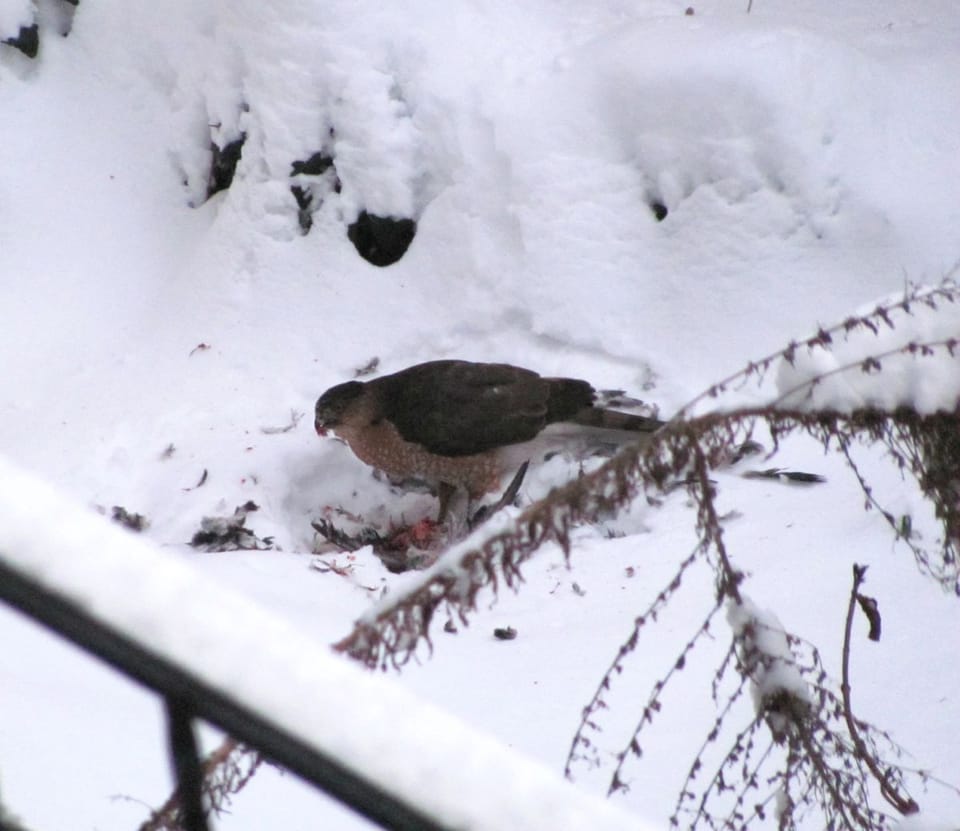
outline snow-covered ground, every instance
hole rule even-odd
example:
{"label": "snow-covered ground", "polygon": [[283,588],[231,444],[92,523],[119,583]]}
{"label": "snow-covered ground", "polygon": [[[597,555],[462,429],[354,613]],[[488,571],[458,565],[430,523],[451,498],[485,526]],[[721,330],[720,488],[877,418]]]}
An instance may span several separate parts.
{"label": "snow-covered ground", "polygon": [[[123,506],[150,519],[145,537],[214,580],[239,589],[323,644],[338,640],[384,591],[397,592],[411,577],[390,575],[369,553],[335,558],[347,576],[314,568],[312,519],[339,505],[384,525],[433,510],[429,496],[394,494],[339,443],[318,441],[308,415],[318,394],[377,357],[384,373],[440,356],[507,361],[628,391],[668,414],[741,365],[916,282],[937,282],[960,261],[960,12],[952,0],[830,3],[820,0],[726,0],[689,5],[663,0],[531,3],[98,2],[79,5],[68,37],[57,0],[40,0],[40,54],[33,60],[0,45],[0,367],[0,453],[90,507]],[[954,737],[960,734],[959,602],[918,573],[839,460],[800,439],[787,442],[772,463],[822,473],[829,483],[806,490],[718,473],[730,552],[749,574],[748,595],[791,630],[815,642],[835,676],[852,563],[870,563],[867,591],[882,604],[884,638],[855,644],[852,669],[857,715],[888,729],[913,755],[910,764],[960,783]],[[469,628],[435,635],[435,654],[397,675],[399,683],[560,772],[579,716],[622,638],[694,545],[692,513],[680,491],[656,511],[639,505],[615,522],[618,538],[588,527],[577,532],[570,566],[549,546],[528,566],[520,593],[485,597]],[[6,610],[0,610],[0,787],[4,803],[36,831],[133,828],[170,792],[158,704],[150,697]],[[665,824],[690,761],[713,717],[708,683],[720,638],[678,682],[648,737],[645,758],[624,770],[632,789],[612,798],[654,823]],[[606,759],[623,747],[651,683],[666,672],[711,605],[712,581],[694,574],[656,629],[646,630],[600,737]],[[355,828],[357,821],[288,776],[265,767],[238,797],[219,828]],[[416,218],[417,236],[401,261],[381,269],[361,260],[345,232],[360,211]],[[250,499],[261,507],[247,523],[277,551],[203,553],[186,545],[204,516],[228,514]],[[341,187],[324,189],[308,235],[300,234],[290,166],[320,151],[333,155]],[[223,143],[247,135],[233,185],[204,203],[211,142]],[[919,496],[873,455],[863,464],[898,505],[917,506]],[[529,501],[574,472],[559,459],[529,476],[522,498]],[[959,800],[937,788],[915,797],[934,820],[960,817]],[[32,14],[28,0],[0,0],[0,40]],[[578,783],[604,794],[610,765],[575,771]],[[776,393],[747,386],[737,400],[758,403]],[[517,629],[515,641],[491,637],[501,624]],[[935,330],[937,338],[956,330],[956,312]],[[938,390],[960,374],[941,363]]]}

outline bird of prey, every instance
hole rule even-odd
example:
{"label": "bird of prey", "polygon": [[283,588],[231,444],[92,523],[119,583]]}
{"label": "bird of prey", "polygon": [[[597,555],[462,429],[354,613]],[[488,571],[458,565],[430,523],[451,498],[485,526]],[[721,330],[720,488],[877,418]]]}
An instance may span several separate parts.
{"label": "bird of prey", "polygon": [[476,363],[460,360],[440,360],[423,363],[365,382],[354,380],[332,387],[319,397],[315,410],[315,429],[323,437],[330,431],[347,443],[357,458],[395,478],[423,480],[435,488],[440,500],[439,522],[444,522],[451,498],[460,491],[472,501],[501,488],[503,478],[516,472],[526,461],[537,461],[551,451],[564,450],[583,456],[598,444],[616,445],[645,440],[663,424],[659,420],[599,407],[595,389],[584,380],[543,377],[531,370],[501,363]]}

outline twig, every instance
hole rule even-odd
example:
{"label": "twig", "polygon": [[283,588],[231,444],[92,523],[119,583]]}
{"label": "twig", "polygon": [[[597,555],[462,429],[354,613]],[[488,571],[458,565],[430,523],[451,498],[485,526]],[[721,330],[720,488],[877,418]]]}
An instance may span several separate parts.
{"label": "twig", "polygon": [[[709,745],[717,741],[722,727],[735,704],[740,698],[746,688],[747,680],[746,676],[741,676],[740,681],[735,690],[731,693],[700,746],[688,770],[687,775],[681,788],[675,808],[670,820],[671,827],[677,825],[679,814],[684,810],[683,801],[692,792],[687,789],[693,782],[703,765],[702,759]],[[732,644],[730,653],[731,655],[736,644]]]}
{"label": "twig", "polygon": [[[824,758],[820,748],[814,746],[809,732],[801,726],[795,733],[797,739],[804,751],[805,757],[816,771],[819,779],[830,795],[833,807],[840,815],[848,831],[860,831],[864,828],[870,828],[869,824],[861,821],[860,811],[858,806],[845,799],[838,787],[837,780]],[[847,816],[847,808],[852,808],[858,818],[856,823]]]}
{"label": "twig", "polygon": [[613,772],[607,795],[614,792],[623,781],[620,775],[629,753],[639,757],[642,751],[639,741],[639,736],[646,724],[650,723],[661,708],[661,696],[674,675],[685,668],[687,659],[701,638],[709,632],[711,621],[722,605],[724,599],[720,598],[714,605],[695,633],[686,643],[668,671],[654,684],[643,710],[639,721],[636,725],[626,747],[616,755],[617,762]]}
{"label": "twig", "polygon": [[696,489],[691,486],[698,503],[698,525],[716,550],[720,561],[721,573],[719,580],[719,597],[729,597],[738,605],[743,605],[739,589],[739,585],[743,578],[743,574],[732,566],[723,538],[723,531],[713,498],[714,488],[709,477],[709,468],[706,456],[700,444],[693,439],[692,444],[694,467],[693,474],[696,480]]}
{"label": "twig", "polygon": [[635,618],[631,632],[618,649],[616,654],[601,678],[590,700],[581,712],[581,719],[572,739],[564,767],[564,775],[572,779],[572,767],[577,755],[577,747],[588,746],[586,736],[587,729],[598,729],[592,719],[599,709],[605,708],[604,695],[610,689],[614,677],[623,671],[625,658],[636,649],[642,627],[650,620],[656,620],[658,614],[666,605],[679,588],[686,573],[692,565],[698,561],[702,552],[702,547],[698,545],[683,561],[668,585],[659,592],[653,601],[644,612]]}
{"label": "twig", "polygon": [[866,566],[853,565],[853,583],[849,600],[845,624],[842,654],[842,674],[841,689],[844,719],[858,758],[862,760],[878,783],[883,797],[898,811],[903,815],[911,815],[919,812],[919,805],[910,797],[901,795],[890,781],[888,775],[881,771],[873,755],[866,747],[860,735],[855,718],[852,713],[849,666],[852,623],[860,587],[865,579]]}

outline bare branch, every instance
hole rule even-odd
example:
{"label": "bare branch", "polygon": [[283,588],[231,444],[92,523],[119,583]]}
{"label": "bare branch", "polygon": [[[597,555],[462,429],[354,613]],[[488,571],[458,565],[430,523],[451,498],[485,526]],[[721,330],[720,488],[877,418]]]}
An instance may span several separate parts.
{"label": "bare branch", "polygon": [[588,730],[594,731],[599,729],[594,720],[599,710],[606,707],[604,696],[612,687],[615,677],[624,671],[625,659],[636,649],[642,628],[649,622],[655,621],[659,613],[666,605],[680,587],[685,574],[700,558],[702,547],[698,545],[696,549],[682,561],[679,568],[667,586],[662,589],[644,612],[635,619],[631,632],[619,647],[615,656],[601,678],[591,699],[582,711],[580,722],[573,737],[564,767],[564,775],[572,779],[572,766],[579,757],[578,752],[592,745],[586,734]]}
{"label": "bare branch", "polygon": [[880,770],[875,759],[865,746],[852,713],[850,676],[849,669],[850,648],[853,616],[860,588],[865,578],[866,567],[854,564],[853,569],[853,582],[846,616],[842,655],[842,674],[841,689],[843,701],[844,718],[857,755],[864,763],[878,783],[884,798],[903,815],[911,815],[919,812],[919,806],[911,797],[902,795],[891,781],[889,775]]}

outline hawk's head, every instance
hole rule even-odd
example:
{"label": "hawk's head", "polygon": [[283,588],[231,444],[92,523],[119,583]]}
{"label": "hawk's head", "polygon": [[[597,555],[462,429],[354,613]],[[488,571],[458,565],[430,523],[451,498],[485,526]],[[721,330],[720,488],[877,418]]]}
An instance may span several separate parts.
{"label": "hawk's head", "polygon": [[342,421],[347,410],[363,393],[365,384],[357,381],[351,381],[333,387],[322,394],[315,404],[315,428],[318,435],[325,436],[328,430],[335,429]]}

